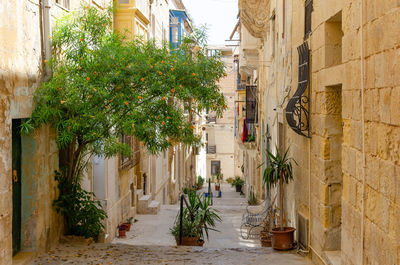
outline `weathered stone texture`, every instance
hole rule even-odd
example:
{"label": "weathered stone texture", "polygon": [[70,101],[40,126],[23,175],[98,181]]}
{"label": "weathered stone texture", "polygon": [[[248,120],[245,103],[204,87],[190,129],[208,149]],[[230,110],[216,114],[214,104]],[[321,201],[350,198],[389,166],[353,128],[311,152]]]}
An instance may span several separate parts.
{"label": "weathered stone texture", "polygon": [[[396,30],[399,26],[400,1],[363,1],[363,10],[360,9],[360,1],[314,1],[314,10],[312,14],[312,34],[309,42],[311,49],[311,117],[312,135],[310,153],[311,162],[310,177],[298,172],[295,177],[305,181],[311,180],[311,244],[317,253],[324,257],[323,252],[331,246],[332,238],[335,232],[332,226],[339,225],[341,219],[341,236],[342,264],[373,264],[398,264],[400,257],[399,223],[400,215],[400,173],[399,169],[400,153],[400,48],[400,36]],[[293,1],[293,20],[302,18],[298,10],[304,8],[301,1]],[[339,62],[337,46],[341,42],[338,38],[339,28],[343,31],[341,57]],[[293,35],[293,49],[303,41],[302,35],[297,33]],[[294,134],[287,134],[291,139],[286,142],[295,143],[302,138]],[[303,24],[294,24],[294,32],[302,31]],[[360,15],[363,20],[363,30],[362,49],[361,42]],[[303,149],[303,153],[294,153],[295,159],[308,153],[307,149]],[[360,57],[363,51],[364,76],[362,76]],[[332,20],[341,10],[341,23]],[[297,57],[294,55],[294,75],[298,73],[295,68]],[[329,191],[329,183],[339,182],[331,186]],[[297,203],[307,205],[306,200]],[[307,196],[296,196],[301,200]],[[292,85],[296,87],[296,79]]]}

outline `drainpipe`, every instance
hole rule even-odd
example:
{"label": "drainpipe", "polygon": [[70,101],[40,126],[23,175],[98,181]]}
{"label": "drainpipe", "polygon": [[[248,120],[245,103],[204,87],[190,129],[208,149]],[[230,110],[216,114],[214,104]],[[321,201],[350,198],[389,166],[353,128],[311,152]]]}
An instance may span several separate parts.
{"label": "drainpipe", "polygon": [[365,78],[364,61],[363,32],[364,31],[363,26],[363,0],[361,0],[360,5],[360,56],[361,78],[361,111],[362,133],[362,161],[363,173],[362,186],[363,184],[362,191],[362,205],[361,228],[361,264],[364,264],[364,227],[365,205],[366,194],[365,192],[366,180],[365,182],[366,176],[366,164],[365,141],[365,125],[364,102],[364,88],[365,90],[364,83]]}
{"label": "drainpipe", "polygon": [[50,40],[49,38],[50,34],[50,10],[49,12],[50,6],[47,0],[40,0],[39,3],[39,14],[40,24],[41,46],[41,67],[43,70],[43,81],[47,81],[49,79],[50,75],[50,69],[45,65],[44,60],[49,60],[51,55]]}

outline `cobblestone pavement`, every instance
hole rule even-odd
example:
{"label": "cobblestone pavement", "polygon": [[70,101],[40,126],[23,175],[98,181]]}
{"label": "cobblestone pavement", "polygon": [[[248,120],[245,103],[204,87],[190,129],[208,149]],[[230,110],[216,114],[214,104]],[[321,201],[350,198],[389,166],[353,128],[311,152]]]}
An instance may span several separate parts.
{"label": "cobblestone pavement", "polygon": [[236,264],[241,265],[249,264],[256,265],[260,264],[267,265],[297,265],[310,264],[309,260],[293,252],[278,252],[268,248],[261,248],[258,239],[245,240],[241,238],[240,233],[241,218],[247,204],[245,198],[237,193],[228,185],[222,185],[222,198],[214,198],[214,208],[220,211],[223,221],[216,227],[220,232],[211,232],[209,241],[206,241],[204,247],[177,247],[174,239],[169,231],[179,210],[178,205],[163,205],[158,215],[137,215],[138,222],[133,224],[126,238],[117,238],[110,244],[102,244],[80,245],[68,243],[59,246],[52,251],[36,258],[33,264],[99,264],[103,265],[110,264],[169,264],[173,265],[194,264]]}
{"label": "cobblestone pavement", "polygon": [[190,247],[146,246],[137,246],[114,244],[94,244],[83,247],[72,246],[67,244],[58,246],[55,250],[40,256],[35,259],[34,264],[50,265],[69,264],[89,264],[94,265],[119,264],[123,265],[130,264],[165,264],[176,265],[207,264],[220,265],[224,264],[235,265],[256,265],[260,264],[267,265],[300,265],[309,264],[307,260],[294,253],[280,252],[273,251],[271,248],[212,248]]}

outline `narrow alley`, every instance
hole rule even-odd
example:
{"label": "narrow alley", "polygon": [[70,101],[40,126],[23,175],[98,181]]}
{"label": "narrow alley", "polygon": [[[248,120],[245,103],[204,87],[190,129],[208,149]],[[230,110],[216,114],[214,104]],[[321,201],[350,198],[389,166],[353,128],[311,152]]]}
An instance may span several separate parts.
{"label": "narrow alley", "polygon": [[[215,228],[221,232],[212,232],[208,241],[205,242],[204,247],[191,247],[177,246],[174,237],[170,234],[170,229],[179,211],[179,205],[163,205],[157,216],[151,215],[137,215],[137,222],[132,225],[131,231],[127,232],[126,238],[117,238],[110,244],[95,243],[91,244],[64,244],[59,246],[54,250],[35,259],[34,264],[50,265],[73,264],[90,264],[94,265],[104,264],[168,264],[172,265],[207,264],[227,265],[231,264],[240,265],[278,265],[290,264],[297,265],[310,264],[307,259],[297,254],[295,250],[288,253],[283,253],[267,248],[261,248],[258,240],[244,240],[240,235],[240,228],[243,214],[247,205],[247,200],[228,184],[221,184],[222,198],[213,198],[213,207],[220,212],[223,221]],[[206,187],[198,192],[207,192]],[[213,186],[214,194],[216,193]]]}
{"label": "narrow alley", "polygon": [[300,265],[400,265],[400,0],[0,0],[0,265],[107,265],[149,264]]}

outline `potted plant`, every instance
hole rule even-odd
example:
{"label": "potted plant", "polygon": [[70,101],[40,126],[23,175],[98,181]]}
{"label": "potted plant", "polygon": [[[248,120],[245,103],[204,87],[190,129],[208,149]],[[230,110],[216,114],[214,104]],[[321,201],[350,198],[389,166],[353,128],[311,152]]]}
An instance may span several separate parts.
{"label": "potted plant", "polygon": [[216,180],[215,189],[217,191],[221,190],[220,189],[220,184],[223,178],[223,175],[220,173],[219,172],[216,176],[217,182]]}
{"label": "potted plant", "polygon": [[244,180],[242,179],[238,176],[237,175],[232,183],[232,186],[235,186],[236,190],[236,192],[240,192],[242,191],[242,187],[244,184]]}
{"label": "potted plant", "polygon": [[126,227],[126,231],[130,231],[130,228],[132,223],[133,217],[129,217],[122,225],[124,225]]}
{"label": "potted plant", "polygon": [[270,206],[267,211],[267,213],[263,221],[262,227],[264,228],[260,231],[260,238],[261,246],[264,247],[271,247],[272,245],[272,236],[271,231],[274,227],[275,221],[275,212],[276,212],[273,207],[274,203],[275,205],[276,195],[273,200],[270,204]]}
{"label": "potted plant", "polygon": [[202,188],[204,183],[204,179],[200,176],[199,175],[197,181],[196,186],[197,190],[203,189]]}
{"label": "potted plant", "polygon": [[252,189],[249,194],[248,203],[248,205],[258,205],[258,203],[259,203],[256,195],[255,192],[254,193]]}
{"label": "potted plant", "polygon": [[226,180],[227,183],[232,185],[232,184],[234,180],[235,179],[231,177],[227,179]]}
{"label": "potted plant", "polygon": [[271,232],[273,235],[273,248],[279,250],[285,250],[292,249],[293,247],[294,234],[295,228],[291,227],[285,227],[283,223],[284,203],[283,204],[284,196],[284,183],[288,184],[292,179],[293,181],[292,161],[297,164],[295,160],[288,155],[289,147],[283,155],[280,153],[278,148],[276,148],[276,156],[267,150],[268,155],[267,158],[269,162],[263,174],[263,182],[266,186],[268,191],[273,187],[279,184],[279,206],[280,210],[279,227],[273,228]]}
{"label": "potted plant", "polygon": [[[210,197],[206,198],[201,193],[200,195],[195,192],[188,192],[188,200],[189,208],[183,208],[182,229],[182,245],[187,245],[191,246],[195,245],[202,246],[204,242],[205,235],[208,240],[208,234],[210,230],[217,231],[215,228],[217,222],[221,222],[221,218],[218,214],[217,210],[211,208],[211,202]],[[170,229],[172,234],[175,238],[178,246],[179,244],[180,222],[180,213],[178,213],[173,227]]]}
{"label": "potted plant", "polygon": [[126,226],[124,225],[119,225],[118,228],[119,235],[120,239],[122,237],[126,237]]}

